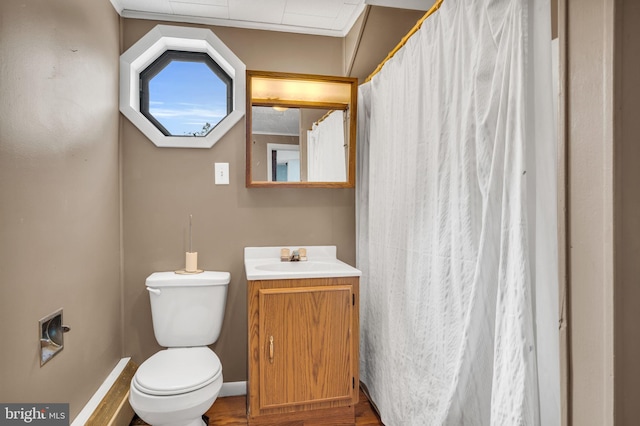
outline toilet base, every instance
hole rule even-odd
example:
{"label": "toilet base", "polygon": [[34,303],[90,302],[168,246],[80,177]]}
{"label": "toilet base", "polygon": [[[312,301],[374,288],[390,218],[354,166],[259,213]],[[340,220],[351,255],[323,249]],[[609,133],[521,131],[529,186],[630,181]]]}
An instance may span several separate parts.
{"label": "toilet base", "polygon": [[[210,420],[206,415],[202,415],[201,421],[200,419],[196,419],[192,421],[185,424],[181,424],[184,426],[210,426]],[[132,422],[131,421],[131,425],[143,425],[154,426],[147,423],[136,414]]]}
{"label": "toilet base", "polygon": [[[133,419],[131,423],[131,425],[149,425],[146,423],[136,414]],[[202,415],[202,423],[197,422],[197,420],[194,422],[198,425],[202,424],[206,426],[211,426],[209,417],[205,416],[207,415]]]}
{"label": "toilet base", "polygon": [[208,426],[203,415],[212,405],[216,400],[223,382],[222,373],[214,382],[196,391],[172,396],[154,396],[141,393],[132,383],[130,390],[129,401],[131,406],[141,419],[153,426]]}
{"label": "toilet base", "polygon": [[210,426],[209,419],[206,415],[202,415],[202,419],[197,419],[190,423],[184,426]]}
{"label": "toilet base", "polygon": [[197,419],[183,426],[209,426],[208,417],[206,421],[205,420],[206,415],[205,417],[203,414],[202,419]]}

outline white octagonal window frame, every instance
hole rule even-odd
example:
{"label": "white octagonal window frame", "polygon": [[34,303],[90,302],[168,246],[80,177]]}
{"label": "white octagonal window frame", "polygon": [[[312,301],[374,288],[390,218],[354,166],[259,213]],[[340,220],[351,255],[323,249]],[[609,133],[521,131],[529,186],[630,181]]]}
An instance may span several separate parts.
{"label": "white octagonal window frame", "polygon": [[[158,25],[120,56],[120,111],[144,134],[158,147],[201,148],[210,148],[244,116],[246,104],[245,92],[246,88],[246,66],[211,30],[199,28]],[[140,74],[167,50],[207,53],[232,79],[233,101],[231,112],[216,125],[207,135],[202,137],[188,136],[166,136],[140,112]]]}

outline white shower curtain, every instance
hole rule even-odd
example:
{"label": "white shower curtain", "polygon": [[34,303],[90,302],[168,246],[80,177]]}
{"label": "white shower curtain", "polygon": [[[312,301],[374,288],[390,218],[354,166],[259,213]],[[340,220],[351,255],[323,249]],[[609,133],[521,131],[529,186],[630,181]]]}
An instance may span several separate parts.
{"label": "white shower curtain", "polygon": [[557,316],[557,272],[554,126],[551,88],[549,2],[542,0],[445,0],[441,6],[408,41],[372,80],[360,87],[358,127],[358,266],[363,272],[361,290],[361,376],[386,425],[556,425],[560,423]]}
{"label": "white shower curtain", "polygon": [[307,132],[307,180],[311,182],[346,182],[346,162],[345,131],[344,120],[345,112],[341,110],[335,110],[330,113],[319,123],[314,123],[312,130]]}

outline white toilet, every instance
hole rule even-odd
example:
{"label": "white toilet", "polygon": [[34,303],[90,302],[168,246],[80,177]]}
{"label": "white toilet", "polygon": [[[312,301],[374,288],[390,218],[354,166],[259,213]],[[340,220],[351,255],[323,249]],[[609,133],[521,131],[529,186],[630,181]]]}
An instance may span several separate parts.
{"label": "white toilet", "polygon": [[150,296],[154,333],[159,345],[169,348],[156,353],[140,365],[131,383],[129,399],[131,406],[141,419],[154,426],[201,426],[205,424],[201,416],[211,407],[219,393],[223,382],[221,361],[208,346],[218,339],[223,319],[230,273],[206,271],[198,274],[183,275],[172,272],[157,272],[147,277],[146,284]]}

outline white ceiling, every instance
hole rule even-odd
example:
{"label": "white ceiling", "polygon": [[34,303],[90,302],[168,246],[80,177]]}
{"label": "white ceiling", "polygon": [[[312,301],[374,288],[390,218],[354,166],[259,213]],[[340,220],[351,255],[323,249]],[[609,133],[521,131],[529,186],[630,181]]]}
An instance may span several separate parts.
{"label": "white ceiling", "polygon": [[433,4],[434,0],[224,0],[110,0],[121,16],[129,18],[151,19],[268,30],[342,37],[346,35],[367,4],[410,9],[427,9]]}
{"label": "white ceiling", "polygon": [[277,111],[270,107],[266,107],[252,106],[252,134],[276,135],[295,136],[299,136],[300,132],[300,109],[296,108],[290,108],[284,111]]}

